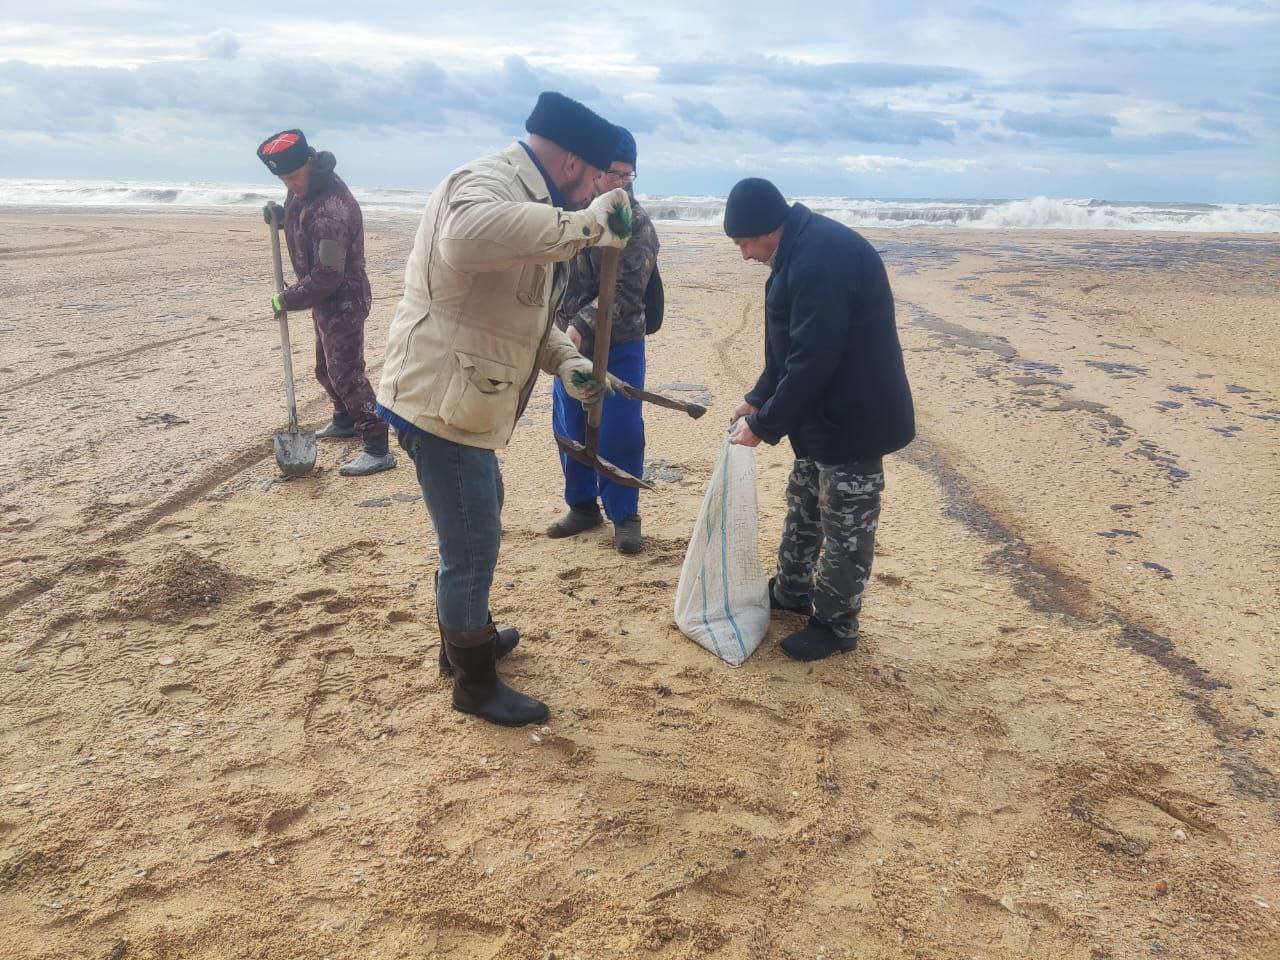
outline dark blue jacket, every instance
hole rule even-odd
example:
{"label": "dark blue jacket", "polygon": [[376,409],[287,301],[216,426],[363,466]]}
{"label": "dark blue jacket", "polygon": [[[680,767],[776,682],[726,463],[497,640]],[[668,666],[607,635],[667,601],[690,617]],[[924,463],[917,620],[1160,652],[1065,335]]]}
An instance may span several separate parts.
{"label": "dark blue jacket", "polygon": [[788,436],[797,457],[834,465],[869,460],[905,447],[915,436],[913,404],[895,324],[893,299],[883,261],[868,241],[852,230],[797,203],[791,207],[766,285],[765,370],[745,400],[760,410],[746,419],[755,434],[773,445]]}

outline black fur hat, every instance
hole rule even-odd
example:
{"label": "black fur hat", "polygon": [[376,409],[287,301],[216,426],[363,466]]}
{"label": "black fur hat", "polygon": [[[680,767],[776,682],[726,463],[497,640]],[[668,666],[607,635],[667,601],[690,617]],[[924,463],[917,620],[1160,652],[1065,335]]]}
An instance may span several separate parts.
{"label": "black fur hat", "polygon": [[542,92],[526,122],[526,131],[544,137],[581,158],[598,170],[607,170],[614,159],[618,141],[617,130],[612,124],[579,102],[556,92]]}
{"label": "black fur hat", "polygon": [[302,131],[297,129],[293,129],[274,134],[257,147],[257,155],[274,175],[283,176],[293,172],[302,167],[310,157],[315,155],[315,151],[310,148]]}

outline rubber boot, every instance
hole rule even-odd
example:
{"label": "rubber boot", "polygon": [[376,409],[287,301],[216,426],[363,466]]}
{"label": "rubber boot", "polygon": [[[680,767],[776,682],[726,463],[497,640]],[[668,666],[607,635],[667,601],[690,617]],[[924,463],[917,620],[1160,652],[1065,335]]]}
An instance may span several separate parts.
{"label": "rubber boot", "polygon": [[781,610],[802,615],[807,617],[812,614],[812,606],[811,602],[795,606],[783,603],[777,599],[776,588],[777,577],[773,576],[768,583],[770,606],[772,610]]}
{"label": "rubber boot", "polygon": [[452,703],[455,710],[475,715],[489,722],[505,726],[518,726],[543,723],[549,718],[549,710],[545,704],[510,687],[500,680],[496,671],[496,652],[497,630],[491,625],[475,629],[461,631],[443,630],[443,642],[454,676]]}
{"label": "rubber boot", "polygon": [[643,540],[641,530],[641,522],[638,515],[628,520],[614,524],[614,535],[615,547],[619,553],[627,555],[639,554],[643,548]]}
{"label": "rubber boot", "polygon": [[[497,627],[497,658],[502,659],[518,645],[520,637],[519,631],[512,627]],[[447,657],[442,638],[439,653],[439,668],[441,676],[452,676],[452,667]],[[433,581],[436,596],[438,597],[438,585],[439,575],[438,570],[433,573]],[[437,626],[443,638],[443,629],[440,624],[437,607]],[[491,613],[488,620],[490,626],[494,623]]]}
{"label": "rubber boot", "polygon": [[342,466],[339,470],[340,475],[362,477],[392,469],[398,464],[395,456],[389,452],[388,434],[384,432],[363,438],[363,452],[354,460]]}
{"label": "rubber boot", "polygon": [[343,439],[355,437],[357,433],[354,419],[346,410],[335,410],[329,423],[316,432],[317,439],[325,440],[332,439]]}
{"label": "rubber boot", "polygon": [[836,653],[853,651],[857,644],[857,637],[847,639],[838,637],[828,626],[812,616],[807,625],[802,629],[791,634],[781,642],[781,648],[790,658],[803,662],[809,662],[824,659]]}
{"label": "rubber boot", "polygon": [[[518,629],[513,627],[496,627],[497,638],[496,643],[496,655],[498,660],[504,659],[519,644],[520,636]],[[448,660],[442,640],[440,647],[439,658],[439,668],[441,676],[452,676],[452,667]],[[493,620],[490,615],[489,625],[493,625]]]}
{"label": "rubber boot", "polygon": [[375,455],[365,451],[360,454],[357,458],[340,467],[339,472],[341,476],[356,477],[362,477],[393,469],[397,463],[395,456],[389,452],[381,455]]}
{"label": "rubber boot", "polygon": [[569,510],[563,517],[551,524],[547,531],[548,538],[558,539],[574,536],[602,525],[603,517],[598,502],[592,501],[585,504],[571,505]]}

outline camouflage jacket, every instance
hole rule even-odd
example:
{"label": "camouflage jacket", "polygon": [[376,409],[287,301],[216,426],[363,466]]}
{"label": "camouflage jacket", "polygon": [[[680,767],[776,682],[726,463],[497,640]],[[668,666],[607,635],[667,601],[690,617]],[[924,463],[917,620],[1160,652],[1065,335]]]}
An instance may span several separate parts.
{"label": "camouflage jacket", "polygon": [[371,306],[371,290],[366,271],[362,211],[345,183],[334,173],[336,161],[332,153],[320,152],[317,156],[308,194],[302,198],[289,194],[285,204],[284,234],[297,282],[285,289],[282,304],[290,311],[313,309],[339,320],[363,321],[368,316]]}
{"label": "camouflage jacket", "polygon": [[[644,299],[646,288],[656,267],[659,241],[651,220],[642,205],[632,197],[633,236],[621,255],[615,298],[611,345],[644,339],[646,326]],[[581,252],[569,262],[566,286],[556,312],[556,326],[563,331],[573,325],[582,336],[581,352],[588,357],[593,351],[602,253],[600,248],[593,247]]]}

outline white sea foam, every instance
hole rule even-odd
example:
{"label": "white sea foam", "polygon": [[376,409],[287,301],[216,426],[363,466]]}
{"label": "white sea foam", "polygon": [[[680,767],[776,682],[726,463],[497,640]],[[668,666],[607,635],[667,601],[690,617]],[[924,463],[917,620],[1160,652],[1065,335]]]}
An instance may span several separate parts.
{"label": "white sea foam", "polygon": [[[1039,197],[1023,200],[871,200],[824,197],[799,197],[801,201],[815,211],[854,227],[944,227],[968,229],[1038,229],[1280,233],[1280,204],[1139,203]],[[704,196],[654,196],[641,198],[653,219],[668,222],[719,223],[723,217],[724,199]]]}
{"label": "white sea foam", "polygon": [[[1280,233],[1280,204],[1246,203],[1227,204],[1122,202],[1041,197],[1019,200],[885,200],[830,197],[800,197],[810,208],[854,227],[920,227],[986,229],[1105,230]],[[283,200],[284,191],[271,185],[204,182],[159,182],[0,179],[0,207],[181,209],[259,207],[269,200]],[[721,196],[640,195],[651,216],[661,223],[720,224],[725,202]],[[353,187],[366,212],[392,218],[417,218],[427,201],[427,190]]]}

